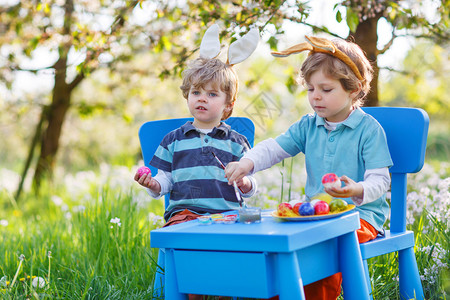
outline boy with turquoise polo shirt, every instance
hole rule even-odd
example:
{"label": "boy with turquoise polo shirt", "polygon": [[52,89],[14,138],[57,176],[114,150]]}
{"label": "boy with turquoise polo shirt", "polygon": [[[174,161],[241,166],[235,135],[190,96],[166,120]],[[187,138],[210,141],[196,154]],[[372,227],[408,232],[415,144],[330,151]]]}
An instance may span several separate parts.
{"label": "boy with turquoise polo shirt", "polygon": [[[353,203],[360,214],[361,228],[356,232],[360,243],[374,239],[379,234],[383,234],[383,225],[386,220],[389,208],[385,198],[390,184],[389,168],[392,164],[384,130],[375,119],[361,110],[360,104],[369,91],[373,70],[369,62],[358,45],[342,40],[330,40],[313,37],[306,37],[308,41],[294,46],[284,51],[271,53],[275,56],[282,57],[308,50],[310,54],[302,65],[301,74],[304,83],[308,90],[308,100],[315,113],[304,116],[284,133],[274,139],[270,139],[260,142],[239,161],[228,164],[225,173],[230,183],[252,173],[266,169],[286,158],[294,156],[301,152],[305,155],[307,178],[305,189],[306,196],[310,198],[324,191],[321,179],[327,173],[336,173],[345,186],[324,189],[332,197],[343,198],[349,203]],[[335,299],[340,295],[342,276],[338,273],[324,279],[305,286],[306,300]]]}

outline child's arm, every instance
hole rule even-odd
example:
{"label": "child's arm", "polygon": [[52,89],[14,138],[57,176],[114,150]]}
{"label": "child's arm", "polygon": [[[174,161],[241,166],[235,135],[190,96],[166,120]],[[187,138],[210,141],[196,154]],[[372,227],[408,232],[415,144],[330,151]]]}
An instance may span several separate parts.
{"label": "child's arm", "polygon": [[[335,197],[352,197],[352,201],[358,206],[369,203],[374,201],[380,197],[389,190],[390,182],[389,170],[387,167],[374,169],[368,170],[367,169],[364,175],[364,180],[357,183],[352,180],[346,176],[342,176],[341,179],[347,185],[342,188],[338,189],[327,189],[326,192]],[[350,194],[354,191],[355,185],[362,187],[362,194],[356,193],[353,195],[348,195],[344,193]],[[347,186],[350,189],[346,190]]]}
{"label": "child's arm", "polygon": [[274,139],[268,139],[259,143],[252,149],[245,153],[239,162],[233,162],[228,164],[225,170],[225,174],[230,184],[234,181],[239,181],[246,175],[266,169],[287,158],[292,156],[284,150]]}

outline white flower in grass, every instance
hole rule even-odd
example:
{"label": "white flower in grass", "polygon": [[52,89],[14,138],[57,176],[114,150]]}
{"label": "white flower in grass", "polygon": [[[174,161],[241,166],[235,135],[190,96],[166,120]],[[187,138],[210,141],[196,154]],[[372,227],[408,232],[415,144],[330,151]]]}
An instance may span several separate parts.
{"label": "white flower in grass", "polygon": [[426,196],[429,196],[431,192],[431,190],[427,187],[424,187],[420,188],[420,193]]}
{"label": "white flower in grass", "polygon": [[41,288],[45,287],[46,283],[44,278],[40,277],[36,277],[32,279],[32,286],[35,288]]}
{"label": "white flower in grass", "polygon": [[0,225],[5,227],[8,226],[9,222],[5,219],[1,219],[3,220],[0,220]]}
{"label": "white flower in grass", "polygon": [[270,190],[269,190],[267,194],[269,197],[276,198],[280,196],[280,190],[279,190],[275,188],[274,188]]}
{"label": "white flower in grass", "polygon": [[164,218],[155,214],[152,212],[151,211],[148,215],[148,220],[154,224],[152,225],[161,226],[164,224]]}
{"label": "white flower in grass", "polygon": [[3,276],[0,280],[0,287],[4,288],[7,287],[7,276]]}
{"label": "white flower in grass", "polygon": [[16,173],[13,171],[3,168],[1,168],[0,171],[0,191],[4,190],[8,191],[12,193],[17,189],[18,184],[20,180],[20,175]]}
{"label": "white flower in grass", "polygon": [[301,201],[305,200],[301,198],[305,195],[301,195],[300,193],[296,192],[292,192],[291,195],[291,201],[297,200]]}
{"label": "white flower in grass", "polygon": [[73,212],[84,212],[86,209],[87,208],[83,205],[78,205],[73,207]]}
{"label": "white flower in grass", "polygon": [[444,179],[439,182],[437,187],[440,191],[444,191],[444,190],[448,192],[448,191],[450,187],[450,177],[448,177]]}
{"label": "white flower in grass", "polygon": [[116,218],[112,218],[110,221],[110,223],[117,224],[120,228],[121,224],[120,218],[114,217]]}
{"label": "white flower in grass", "polygon": [[52,202],[57,206],[61,206],[65,204],[62,198],[56,195],[53,195],[51,198]]}

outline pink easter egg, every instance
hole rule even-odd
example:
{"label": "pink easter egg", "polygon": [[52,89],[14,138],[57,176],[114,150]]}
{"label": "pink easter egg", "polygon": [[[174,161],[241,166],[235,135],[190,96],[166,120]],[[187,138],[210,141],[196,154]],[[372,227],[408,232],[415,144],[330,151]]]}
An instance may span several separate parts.
{"label": "pink easter egg", "polygon": [[149,174],[150,173],[151,175],[151,172],[149,168],[145,166],[141,166],[143,167],[140,167],[137,171],[139,177],[140,177],[145,174]]}
{"label": "pink easter egg", "polygon": [[332,173],[326,173],[322,178],[322,183],[325,188],[330,188],[334,187],[338,188],[341,187],[341,182],[339,178],[336,174]]}

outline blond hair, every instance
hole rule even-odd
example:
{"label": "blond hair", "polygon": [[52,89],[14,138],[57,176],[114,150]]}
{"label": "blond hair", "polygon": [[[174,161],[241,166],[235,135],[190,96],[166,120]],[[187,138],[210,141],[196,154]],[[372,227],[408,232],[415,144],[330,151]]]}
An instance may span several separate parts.
{"label": "blond hair", "polygon": [[198,58],[191,62],[186,70],[182,72],[183,80],[181,87],[184,99],[188,99],[189,93],[191,87],[198,88],[203,88],[206,84],[211,83],[216,88],[218,88],[226,94],[226,104],[230,106],[230,110],[224,111],[221,120],[225,120],[231,116],[233,110],[234,102],[236,101],[238,90],[238,77],[231,65],[224,63],[218,59],[212,59]]}
{"label": "blond hair", "polygon": [[342,40],[332,40],[333,44],[341,51],[347,55],[356,65],[363,79],[362,80],[358,79],[357,75],[353,72],[349,66],[339,59],[329,54],[314,52],[310,54],[301,66],[301,77],[304,83],[308,83],[314,71],[322,70],[324,74],[332,78],[339,80],[344,90],[349,91],[357,90],[361,84],[361,91],[353,100],[353,106],[361,106],[365,97],[366,97],[370,90],[370,83],[373,77],[373,68],[369,61],[364,54],[362,50],[357,44]]}

